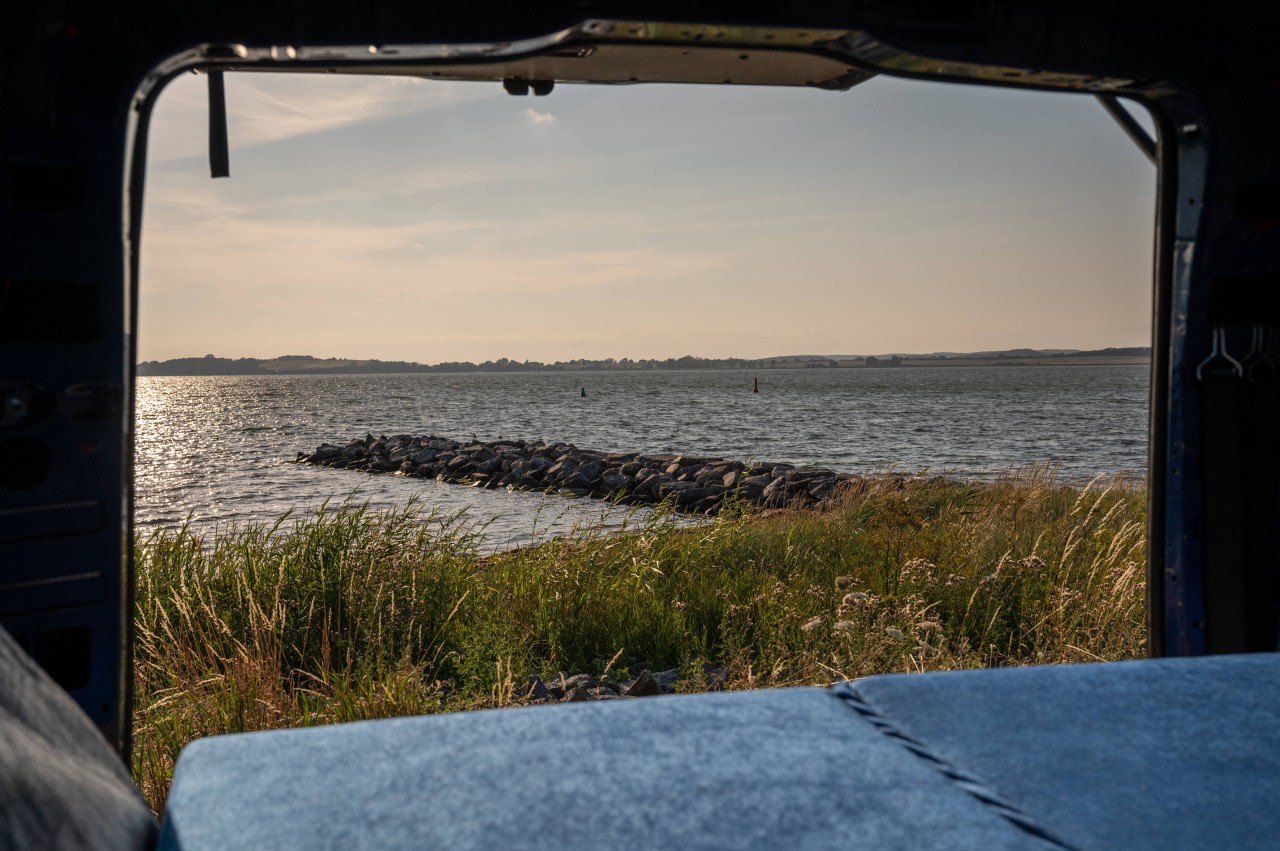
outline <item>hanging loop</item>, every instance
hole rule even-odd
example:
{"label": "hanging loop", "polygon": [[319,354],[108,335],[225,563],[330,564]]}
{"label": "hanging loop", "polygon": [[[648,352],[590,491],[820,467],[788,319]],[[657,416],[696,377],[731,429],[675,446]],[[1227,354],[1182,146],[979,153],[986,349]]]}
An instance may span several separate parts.
{"label": "hanging loop", "polygon": [[1271,346],[1270,333],[1267,328],[1259,324],[1254,324],[1252,328],[1253,337],[1251,350],[1241,362],[1245,369],[1247,377],[1251,380],[1268,377],[1274,378],[1280,371],[1275,360],[1270,353]]}
{"label": "hanging loop", "polygon": [[1203,380],[1205,368],[1218,359],[1224,360],[1229,366],[1230,373],[1243,378],[1244,370],[1240,362],[1233,358],[1228,352],[1226,346],[1226,331],[1224,326],[1215,326],[1213,330],[1213,345],[1210,354],[1196,367],[1195,374],[1197,380]]}

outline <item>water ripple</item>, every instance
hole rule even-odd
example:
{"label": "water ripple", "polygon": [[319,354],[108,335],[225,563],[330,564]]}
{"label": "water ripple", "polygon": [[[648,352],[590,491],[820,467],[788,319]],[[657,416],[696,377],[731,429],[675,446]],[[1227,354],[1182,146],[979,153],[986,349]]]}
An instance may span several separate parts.
{"label": "water ripple", "polygon": [[[517,545],[604,518],[616,525],[627,513],[595,501],[575,501],[289,464],[295,452],[373,432],[560,440],[604,450],[708,454],[816,465],[849,472],[925,469],[981,479],[1010,466],[1059,461],[1064,479],[1081,481],[1101,472],[1142,471],[1146,465],[1147,367],[1105,367],[1053,367],[796,370],[438,375],[207,377],[150,377],[138,379],[136,519],[141,527],[173,526],[189,514],[200,527],[249,520],[273,520],[287,510],[311,510],[327,499],[345,499],[353,490],[376,506],[401,505],[414,496],[427,507],[492,520],[484,534],[490,547]],[[760,376],[760,393],[750,393],[754,375]]]}

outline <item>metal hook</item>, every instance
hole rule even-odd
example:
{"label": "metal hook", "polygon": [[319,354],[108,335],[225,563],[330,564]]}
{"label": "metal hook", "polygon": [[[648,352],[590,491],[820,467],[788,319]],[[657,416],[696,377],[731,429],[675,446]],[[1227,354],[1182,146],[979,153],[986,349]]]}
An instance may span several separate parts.
{"label": "metal hook", "polygon": [[1197,380],[1203,380],[1203,371],[1205,367],[1220,357],[1226,360],[1231,366],[1231,372],[1238,377],[1243,377],[1244,371],[1241,363],[1233,358],[1226,350],[1226,335],[1225,328],[1217,325],[1213,330],[1213,346],[1210,354],[1197,366],[1195,373]]}
{"label": "metal hook", "polygon": [[1252,381],[1256,378],[1261,367],[1269,370],[1272,377],[1276,376],[1279,371],[1277,365],[1269,352],[1270,348],[1267,329],[1258,323],[1252,326],[1253,339],[1252,347],[1248,355],[1241,361],[1242,365],[1248,363],[1246,370],[1247,377]]}
{"label": "metal hook", "polygon": [[1254,367],[1261,356],[1261,350],[1259,336],[1259,326],[1255,324],[1250,326],[1251,339],[1250,348],[1240,360],[1241,365],[1244,370],[1247,377],[1251,376]]}

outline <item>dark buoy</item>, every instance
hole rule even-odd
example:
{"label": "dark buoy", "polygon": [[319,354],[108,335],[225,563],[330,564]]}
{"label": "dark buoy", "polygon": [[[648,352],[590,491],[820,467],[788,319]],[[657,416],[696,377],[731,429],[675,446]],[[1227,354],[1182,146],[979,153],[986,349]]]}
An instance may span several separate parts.
{"label": "dark buoy", "polygon": [[758,382],[758,377],[754,378],[753,393],[759,393]]}
{"label": "dark buoy", "polygon": [[584,386],[581,390],[581,397],[586,397],[587,394]]}

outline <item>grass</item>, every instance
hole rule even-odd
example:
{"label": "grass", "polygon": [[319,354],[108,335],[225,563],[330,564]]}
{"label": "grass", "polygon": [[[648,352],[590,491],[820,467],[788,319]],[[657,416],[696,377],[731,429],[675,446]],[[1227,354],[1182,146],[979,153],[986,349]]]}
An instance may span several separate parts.
{"label": "grass", "polygon": [[1134,658],[1144,653],[1145,496],[1141,485],[1118,478],[1078,488],[1056,484],[1051,468],[1014,471],[987,485],[885,475],[867,480],[825,510],[804,512],[727,510],[707,525],[691,528],[658,511],[620,533],[587,532],[496,555],[482,554],[476,528],[461,517],[432,515],[418,506],[378,513],[350,502],[296,520],[232,529],[207,542],[188,530],[156,533],[136,546],[138,591],[134,773],[152,806],[161,810],[176,757],[188,740],[214,734],[518,704],[525,675],[585,672],[621,680],[642,670],[682,669],[681,690],[705,689],[703,662],[729,666],[729,688],[816,684],[880,673]]}

